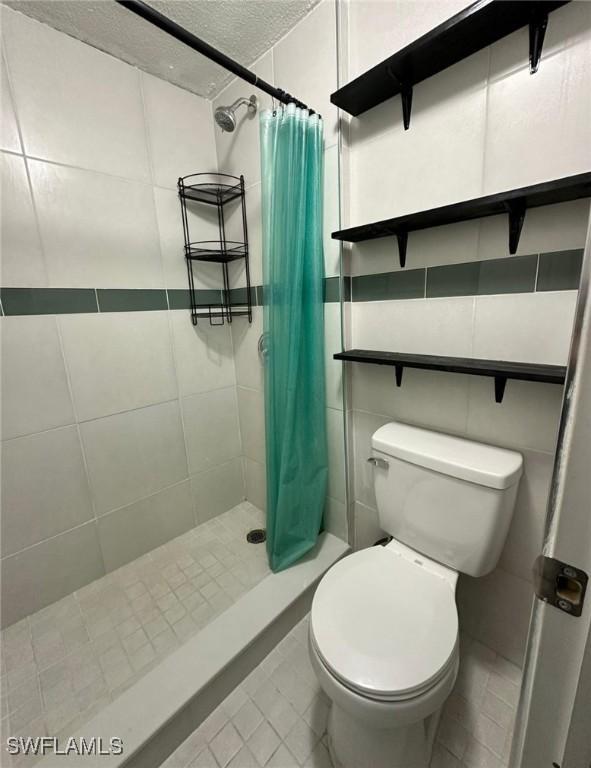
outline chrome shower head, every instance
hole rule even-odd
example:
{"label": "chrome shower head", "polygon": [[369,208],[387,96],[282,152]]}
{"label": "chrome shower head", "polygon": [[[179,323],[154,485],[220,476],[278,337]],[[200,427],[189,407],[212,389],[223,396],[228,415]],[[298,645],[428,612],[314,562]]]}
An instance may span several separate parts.
{"label": "chrome shower head", "polygon": [[236,118],[235,113],[238,107],[244,104],[247,105],[248,114],[254,115],[257,110],[257,100],[255,95],[251,95],[250,99],[242,98],[237,99],[231,106],[220,106],[216,108],[214,115],[215,121],[222,130],[226,132],[233,132],[236,127]]}

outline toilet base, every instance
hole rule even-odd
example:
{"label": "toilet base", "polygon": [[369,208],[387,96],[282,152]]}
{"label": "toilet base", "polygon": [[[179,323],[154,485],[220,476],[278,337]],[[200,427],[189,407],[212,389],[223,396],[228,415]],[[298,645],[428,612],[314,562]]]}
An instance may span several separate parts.
{"label": "toilet base", "polygon": [[328,723],[328,732],[329,752],[335,768],[428,768],[431,757],[435,733],[439,722],[441,708],[427,718],[398,728],[373,728],[354,718],[333,701],[329,712]]}

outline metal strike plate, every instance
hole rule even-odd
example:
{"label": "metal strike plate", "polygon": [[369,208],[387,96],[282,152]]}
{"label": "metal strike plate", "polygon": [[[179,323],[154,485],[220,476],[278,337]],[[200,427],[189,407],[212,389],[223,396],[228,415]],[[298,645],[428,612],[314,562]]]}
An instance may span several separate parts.
{"label": "metal strike plate", "polygon": [[542,600],[573,616],[577,617],[581,615],[588,582],[588,575],[582,570],[571,565],[550,557],[540,555],[536,560],[534,566],[534,590],[537,597]]}
{"label": "metal strike plate", "polygon": [[389,464],[386,460],[376,457],[369,457],[366,461],[376,467],[384,469],[388,469]]}

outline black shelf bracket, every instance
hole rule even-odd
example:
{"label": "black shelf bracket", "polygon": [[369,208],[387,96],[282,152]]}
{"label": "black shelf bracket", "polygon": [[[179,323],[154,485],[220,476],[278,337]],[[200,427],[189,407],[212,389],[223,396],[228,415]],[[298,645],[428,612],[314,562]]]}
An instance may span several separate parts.
{"label": "black shelf bracket", "polygon": [[548,22],[548,13],[538,13],[533,16],[529,24],[529,52],[530,74],[536,73],[538,69],[544,40]]}
{"label": "black shelf bracket", "polygon": [[494,380],[495,394],[495,403],[502,403],[504,395],[506,385],[507,381],[507,377],[501,376],[495,376]]}
{"label": "black shelf bracket", "polygon": [[403,86],[401,90],[401,95],[403,115],[403,122],[404,130],[408,130],[410,125],[410,119],[412,104],[413,89],[412,86]]}
{"label": "black shelf bracket", "polygon": [[509,220],[509,250],[510,254],[514,255],[518,248],[521,233],[525,217],[526,209],[525,201],[522,199],[507,201]]}
{"label": "black shelf bracket", "polygon": [[395,365],[395,376],[396,386],[401,388],[403,371],[403,366],[401,365]]}
{"label": "black shelf bracket", "polygon": [[397,91],[401,96],[402,105],[404,130],[408,130],[410,125],[410,120],[412,104],[413,89],[412,85],[404,81],[395,74],[389,65],[386,70],[389,77],[393,82]]}
{"label": "black shelf bracket", "polygon": [[401,268],[405,267],[406,263],[406,259],[408,238],[408,231],[404,231],[396,233],[397,245],[398,243],[399,263]]}

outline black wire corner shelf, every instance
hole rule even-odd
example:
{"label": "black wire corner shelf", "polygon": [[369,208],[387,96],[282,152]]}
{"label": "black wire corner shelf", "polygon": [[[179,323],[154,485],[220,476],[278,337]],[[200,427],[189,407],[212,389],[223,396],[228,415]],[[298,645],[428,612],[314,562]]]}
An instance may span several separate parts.
{"label": "black wire corner shelf", "polygon": [[[252,323],[252,299],[250,279],[247,221],[246,215],[244,178],[221,173],[200,173],[178,178],[178,190],[181,207],[184,241],[184,249],[188,278],[192,325],[197,325],[199,319],[208,319],[211,326],[223,325],[232,322],[234,317],[246,316]],[[221,264],[222,278],[222,303],[213,305],[199,305],[193,270],[197,262]],[[191,240],[189,218],[187,207],[189,203],[197,203],[215,206],[217,210],[218,240],[197,241]],[[228,264],[244,259],[247,302],[237,305],[231,302],[230,278]],[[242,220],[243,239],[239,241],[226,239],[226,205],[234,201],[240,201]]]}
{"label": "black wire corner shelf", "polygon": [[334,354],[334,360],[390,366],[395,368],[396,385],[400,387],[402,383],[402,375],[405,367],[490,377],[494,378],[495,402],[502,403],[506,385],[508,379],[557,384],[564,384],[566,376],[566,367],[562,366],[471,358],[424,355],[360,349],[353,349]]}
{"label": "black wire corner shelf", "polygon": [[586,172],[529,186],[413,213],[333,232],[332,238],[341,241],[356,243],[386,237],[395,237],[397,242],[400,267],[404,267],[406,263],[408,232],[502,214],[508,214],[509,232],[509,252],[514,255],[517,250],[526,212],[530,208],[571,201],[591,196],[591,172]]}
{"label": "black wire corner shelf", "polygon": [[226,322],[231,323],[233,317],[248,317],[251,321],[252,310],[250,304],[238,305],[224,303],[217,305],[197,305],[191,310],[192,318],[198,319],[199,318],[208,319],[211,326],[224,325]]}
{"label": "black wire corner shelf", "polygon": [[[190,184],[183,184],[182,188],[179,186],[179,195],[187,200],[205,203],[216,206],[225,204],[242,196],[242,190],[240,181],[236,184],[221,181],[219,182],[198,182]],[[215,174],[217,176],[230,179],[236,178],[231,177],[226,174]],[[193,176],[199,176],[206,175],[210,176],[214,174],[196,174]],[[183,177],[186,179],[191,177]]]}
{"label": "black wire corner shelf", "polygon": [[409,129],[412,102],[413,86],[523,27],[529,26],[529,66],[532,74],[538,70],[549,13],[566,4],[571,0],[477,0],[477,1],[331,94],[331,102],[353,116],[357,116],[398,94],[401,94],[404,130]]}
{"label": "black wire corner shelf", "polygon": [[248,251],[246,243],[233,241],[226,241],[223,249],[219,241],[202,241],[188,244],[185,248],[185,254],[187,259],[195,261],[222,263],[226,263],[240,259],[245,258]]}

